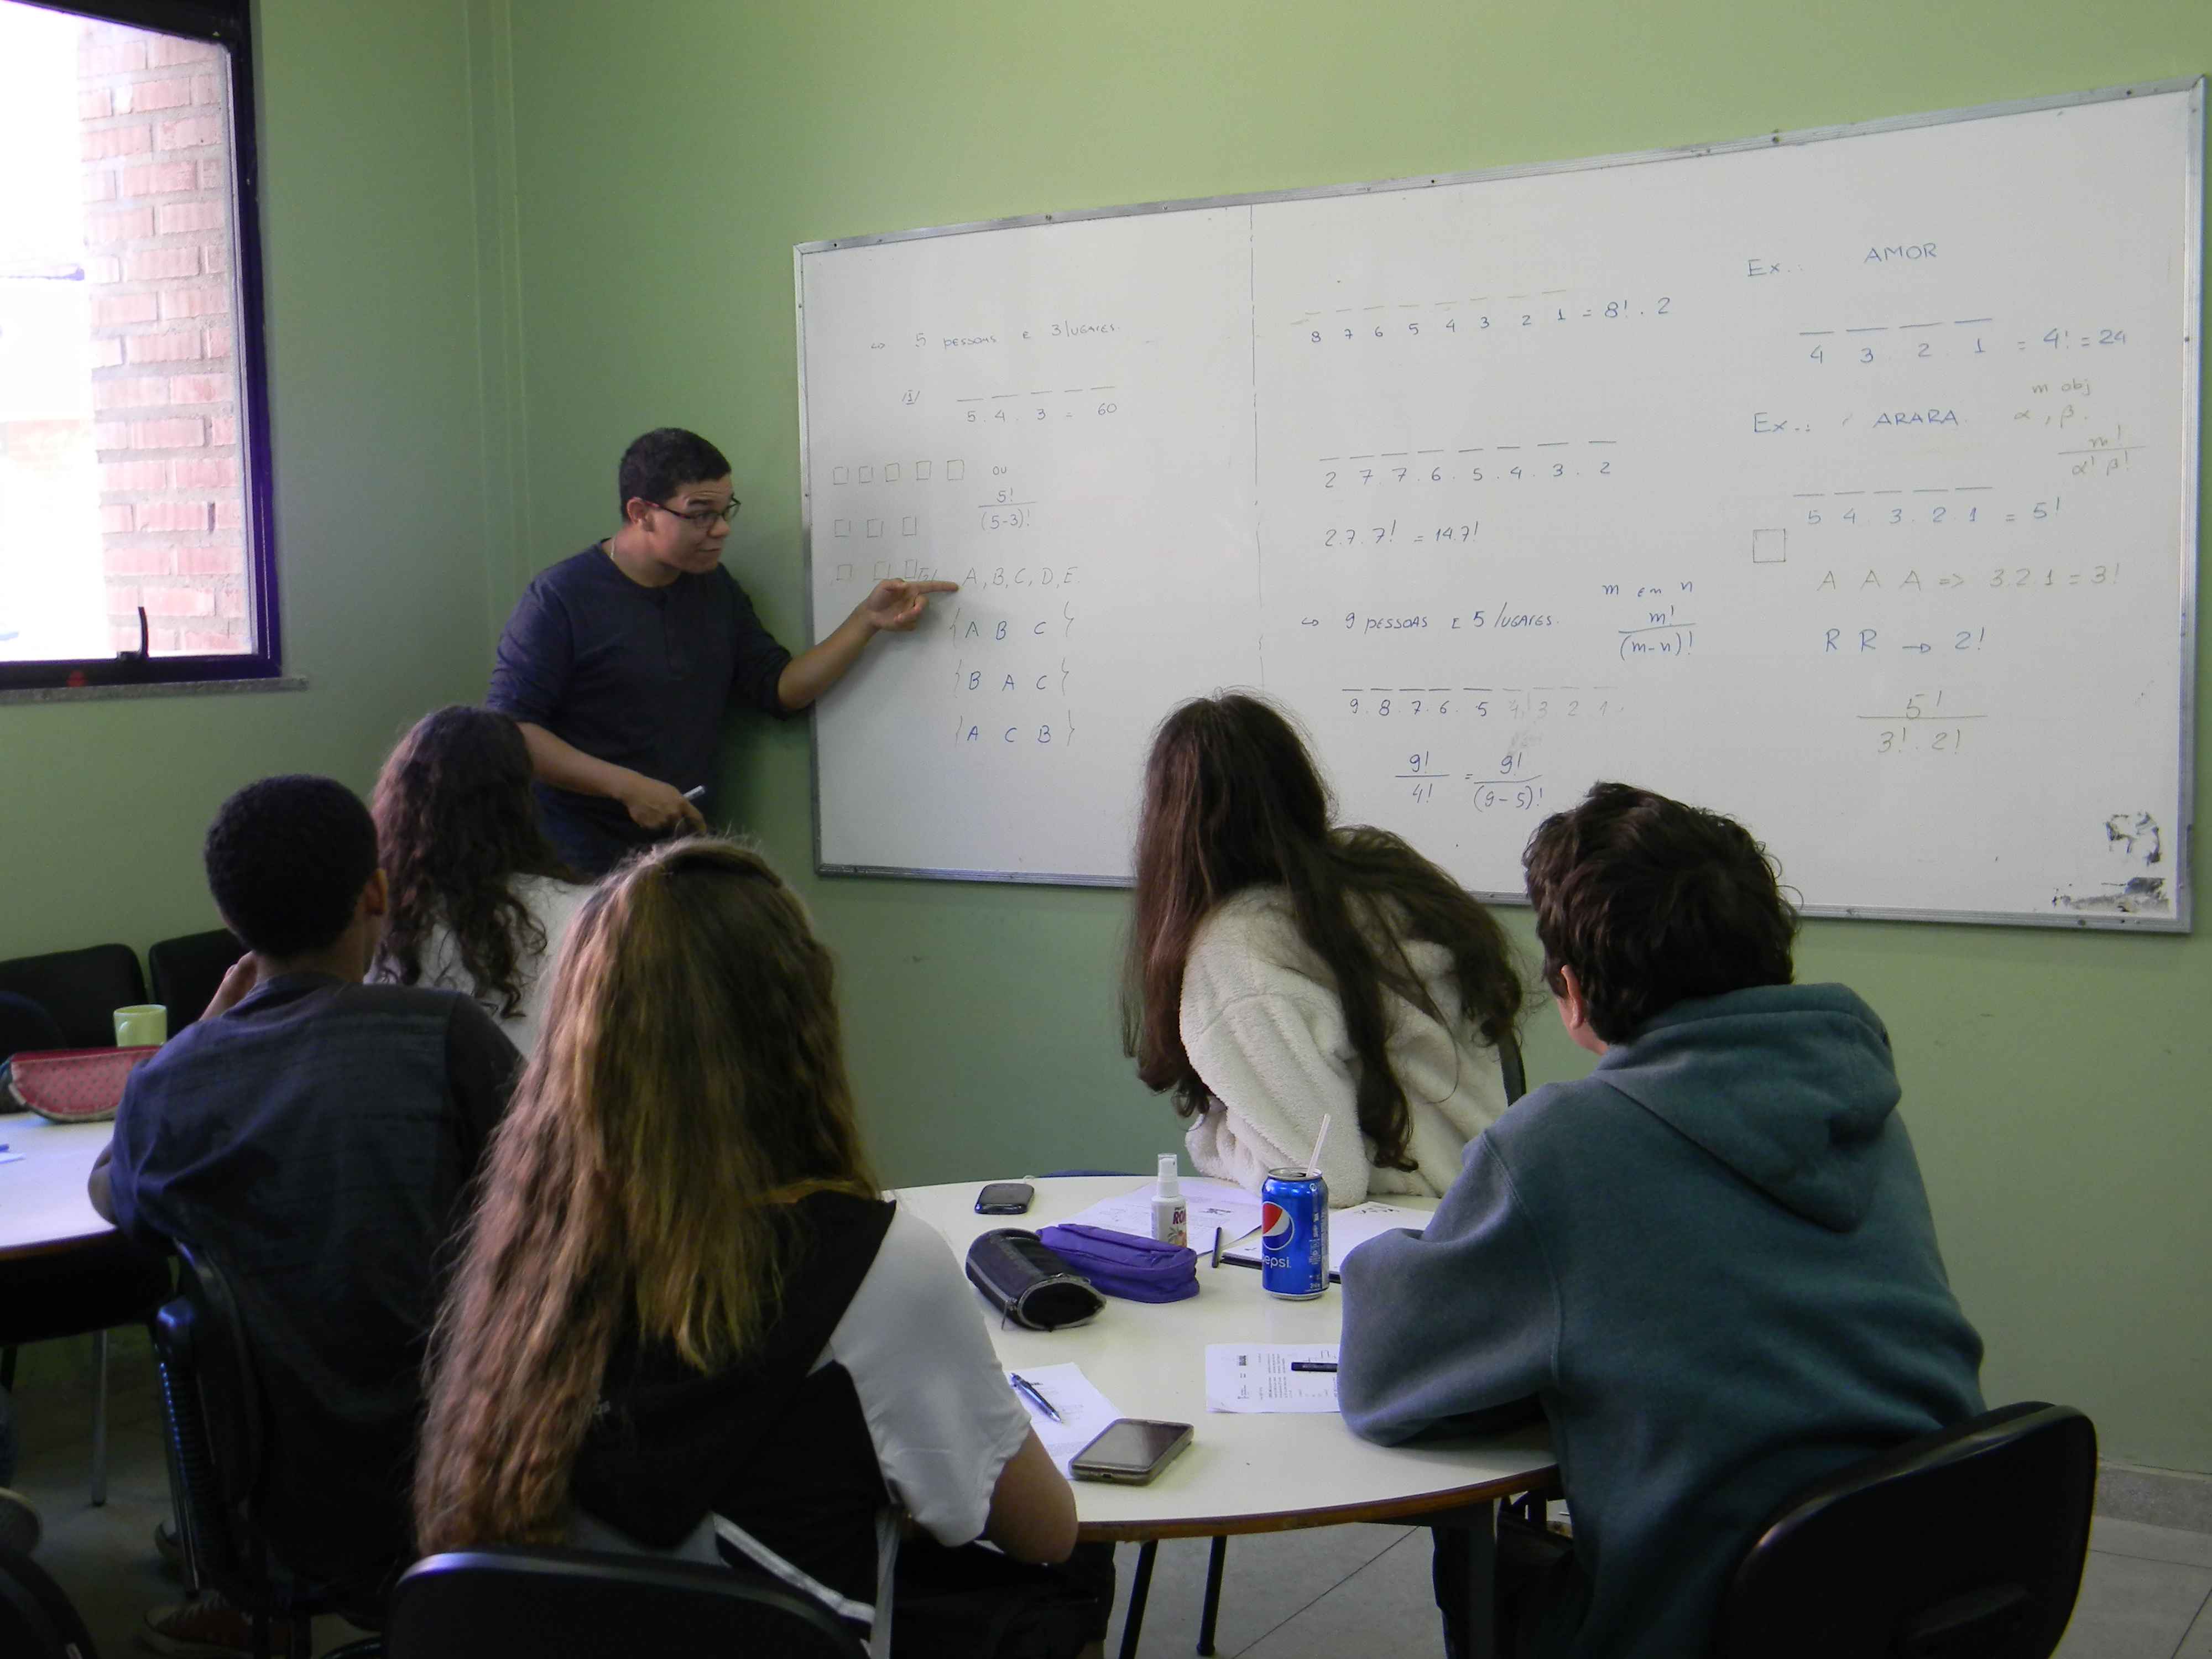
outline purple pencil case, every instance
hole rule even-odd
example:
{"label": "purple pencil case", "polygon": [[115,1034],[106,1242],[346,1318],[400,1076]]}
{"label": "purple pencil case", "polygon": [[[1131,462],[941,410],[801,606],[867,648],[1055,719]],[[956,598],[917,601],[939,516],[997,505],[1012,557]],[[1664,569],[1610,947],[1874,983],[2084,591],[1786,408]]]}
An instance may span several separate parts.
{"label": "purple pencil case", "polygon": [[1179,1301],[1197,1295],[1196,1255],[1192,1249],[1115,1231],[1080,1224],[1049,1225],[1039,1232],[1039,1238],[1102,1293],[1121,1298],[1157,1304]]}

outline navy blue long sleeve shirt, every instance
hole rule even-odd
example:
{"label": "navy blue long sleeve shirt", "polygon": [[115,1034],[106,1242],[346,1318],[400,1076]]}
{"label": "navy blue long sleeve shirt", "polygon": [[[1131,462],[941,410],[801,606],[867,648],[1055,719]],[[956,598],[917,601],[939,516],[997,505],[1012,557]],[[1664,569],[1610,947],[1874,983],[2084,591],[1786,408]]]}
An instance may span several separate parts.
{"label": "navy blue long sleeve shirt", "polygon": [[[595,544],[538,574],[519,601],[501,638],[486,706],[544,728],[584,753],[685,790],[713,783],[722,712],[732,702],[782,717],[776,684],[792,655],[763,626],[748,596],[725,568],[680,575],[663,587],[648,587],[627,577],[601,546]],[[538,784],[538,793],[548,834],[577,871],[594,878],[653,836],[635,824],[620,802]]]}

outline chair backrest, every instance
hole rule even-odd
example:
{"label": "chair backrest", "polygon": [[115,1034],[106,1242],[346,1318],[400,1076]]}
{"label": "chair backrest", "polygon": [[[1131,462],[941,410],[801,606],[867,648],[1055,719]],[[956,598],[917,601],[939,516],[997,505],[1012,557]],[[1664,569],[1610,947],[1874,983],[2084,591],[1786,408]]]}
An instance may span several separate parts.
{"label": "chair backrest", "polygon": [[171,1036],[196,1022],[220,986],[224,974],[246,951],[245,945],[226,928],[161,940],[149,947],[147,955],[154,1000],[168,1007],[167,1026]]}
{"label": "chair backrest", "polygon": [[2090,1419],[2073,1408],[2026,1401],[1994,1411],[1842,1471],[1800,1495],[1775,1516],[1740,1565],[1721,1605],[1716,1659],[1749,1659],[1787,1653],[1797,1659],[2046,1659],[2063,1635],[2080,1583],[2094,1490],[2096,1442]]}
{"label": "chair backrest", "polygon": [[[36,1000],[12,992],[0,990],[0,1061],[21,1050],[39,1051],[64,1048],[69,1046],[57,1022]],[[10,1109],[7,1103],[0,1102],[0,1110]]]}
{"label": "chair backrest", "polygon": [[1497,1047],[1506,1103],[1510,1106],[1526,1092],[1525,1073],[1522,1057],[1516,1035],[1509,1030],[1500,1036]]}
{"label": "chair backrest", "polygon": [[60,1028],[66,1047],[84,1048],[114,1045],[113,1009],[147,1001],[146,984],[136,954],[127,945],[106,944],[78,950],[0,961],[0,990],[27,998],[40,1006]]}
{"label": "chair backrest", "polygon": [[97,1650],[80,1615],[57,1583],[26,1554],[0,1546],[0,1652],[14,1659],[98,1659]]}
{"label": "chair backrest", "polygon": [[250,1510],[264,1480],[267,1440],[263,1401],[246,1340],[229,1286],[208,1252],[179,1243],[180,1293],[155,1312],[152,1332],[173,1474],[177,1480],[188,1550],[200,1577],[220,1589],[262,1575],[250,1528]]}
{"label": "chair backrest", "polygon": [[438,1554],[418,1562],[401,1578],[392,1599],[384,1643],[390,1659],[500,1659],[508,1655],[540,1659],[596,1659],[615,1654],[776,1655],[806,1659],[865,1659],[867,1649],[851,1630],[816,1601],[763,1575],[655,1558],[566,1549],[501,1547]]}

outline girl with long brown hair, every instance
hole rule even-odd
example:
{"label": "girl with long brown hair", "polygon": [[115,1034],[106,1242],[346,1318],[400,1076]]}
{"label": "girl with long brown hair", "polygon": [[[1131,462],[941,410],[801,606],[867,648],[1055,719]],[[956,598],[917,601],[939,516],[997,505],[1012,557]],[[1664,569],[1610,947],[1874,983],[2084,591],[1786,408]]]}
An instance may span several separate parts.
{"label": "girl with long brown hair", "polygon": [[423,716],[394,749],[381,772],[370,805],[392,902],[388,926],[370,976],[374,980],[461,990],[482,1002],[525,1055],[535,1044],[550,960],[589,890],[576,882],[543,830],[532,786],[531,761],[520,729],[507,715],[457,704]]}
{"label": "girl with long brown hair", "polygon": [[[925,1650],[926,1621],[907,1620],[909,1590],[938,1572],[1076,1627],[1065,1652],[1104,1630],[1105,1608],[1064,1573],[1018,1564],[1063,1560],[1075,1542],[1073,1499],[1000,1370],[976,1301],[941,1237],[879,1195],[861,1145],[842,1055],[832,962],[795,897],[755,853],[701,837],[650,849],[607,878],[584,908],[556,962],[545,1032],[489,1152],[477,1210],[434,1340],[415,1501],[422,1548],[572,1541],[659,1550],[760,1567],[813,1594],[884,1647],[892,1620],[878,1616],[896,1554],[902,1653]],[[1006,1553],[961,1549],[981,1534]]]}
{"label": "girl with long brown hair", "polygon": [[1443,1194],[1458,1173],[1466,1146],[1503,1114],[1505,1101],[1496,1044],[1513,1030],[1522,986],[1504,930],[1484,906],[1397,836],[1368,827],[1333,828],[1331,797],[1298,734],[1281,712],[1255,696],[1234,693],[1183,703],[1160,725],[1146,766],[1122,997],[1125,1046],[1142,1080],[1194,1120],[1186,1140],[1195,1169],[1257,1189],[1269,1169],[1305,1163],[1326,1113],[1334,1123],[1322,1159],[1333,1206],[1383,1194]]}

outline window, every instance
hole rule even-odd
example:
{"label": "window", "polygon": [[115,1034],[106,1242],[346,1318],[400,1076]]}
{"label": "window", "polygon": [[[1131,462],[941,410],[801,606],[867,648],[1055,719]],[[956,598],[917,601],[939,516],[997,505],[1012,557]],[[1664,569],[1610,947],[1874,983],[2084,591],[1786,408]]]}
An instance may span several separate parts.
{"label": "window", "polygon": [[91,0],[75,9],[0,0],[0,689],[265,678],[280,672],[270,526],[247,0]]}

